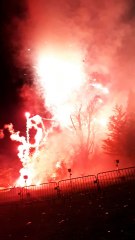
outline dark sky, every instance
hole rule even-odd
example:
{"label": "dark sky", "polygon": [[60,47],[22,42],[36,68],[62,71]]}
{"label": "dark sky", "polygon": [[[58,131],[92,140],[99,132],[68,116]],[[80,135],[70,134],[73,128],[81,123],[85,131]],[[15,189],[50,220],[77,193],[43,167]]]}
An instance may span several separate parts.
{"label": "dark sky", "polygon": [[26,6],[24,0],[19,1],[17,0],[7,1],[9,0],[2,0],[0,6],[0,56],[1,60],[0,69],[0,128],[4,124],[12,121],[16,123],[19,120],[17,120],[19,112],[19,108],[21,108],[21,101],[18,92],[24,81],[24,74],[26,71],[26,69],[18,67],[15,62],[15,55],[19,54],[19,50],[21,47],[20,35],[19,30],[17,24],[18,21],[23,21],[27,16],[27,11]]}

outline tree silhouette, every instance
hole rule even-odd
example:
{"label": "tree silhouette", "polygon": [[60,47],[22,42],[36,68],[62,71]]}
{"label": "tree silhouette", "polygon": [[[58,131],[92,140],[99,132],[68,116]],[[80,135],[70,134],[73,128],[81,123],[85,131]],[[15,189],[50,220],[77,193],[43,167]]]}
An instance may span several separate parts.
{"label": "tree silhouette", "polygon": [[129,159],[133,160],[135,156],[135,114],[131,113],[133,114],[128,115],[128,118],[126,126],[126,130],[125,143],[126,155]]}
{"label": "tree silhouette", "polygon": [[76,147],[73,146],[74,150],[74,155],[76,159],[79,158],[80,158],[86,162],[89,158],[91,153],[92,154],[94,149],[95,131],[94,121],[93,121],[95,113],[96,113],[99,106],[100,98],[97,94],[93,99],[90,100],[86,106],[82,106],[82,105],[70,116],[73,129],[78,140],[77,143],[78,143]]}
{"label": "tree silhouette", "polygon": [[122,106],[120,106],[116,105],[113,110],[114,112],[114,113],[110,118],[110,120],[108,125],[108,129],[107,138],[103,140],[103,148],[105,153],[112,155],[120,156],[125,155],[125,140],[127,132],[127,116],[125,110],[124,112]]}

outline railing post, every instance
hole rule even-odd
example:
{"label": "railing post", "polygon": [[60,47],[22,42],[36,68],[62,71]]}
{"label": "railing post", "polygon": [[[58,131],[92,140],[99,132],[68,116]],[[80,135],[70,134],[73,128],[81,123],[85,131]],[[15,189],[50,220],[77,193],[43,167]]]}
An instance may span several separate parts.
{"label": "railing post", "polygon": [[55,188],[55,189],[57,192],[57,197],[60,198],[61,196],[61,191],[59,185],[59,181],[58,184]]}
{"label": "railing post", "polygon": [[101,188],[100,183],[98,176],[100,174],[97,174],[96,177],[97,190],[100,192],[101,192]]}

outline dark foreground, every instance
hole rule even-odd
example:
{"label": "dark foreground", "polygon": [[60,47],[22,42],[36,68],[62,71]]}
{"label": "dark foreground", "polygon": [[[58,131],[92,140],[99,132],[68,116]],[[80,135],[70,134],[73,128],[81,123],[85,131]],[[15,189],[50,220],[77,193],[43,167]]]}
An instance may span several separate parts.
{"label": "dark foreground", "polygon": [[72,195],[71,197],[63,197],[55,199],[38,202],[20,202],[4,205],[0,205],[0,239],[3,240],[9,239],[14,240],[20,240],[24,239],[33,240],[38,240],[42,239],[47,240],[74,240],[72,239],[81,240],[79,239],[104,240],[110,239],[113,240],[128,240],[135,239],[135,200],[134,185],[130,186],[122,186],[110,187],[110,189],[106,189],[97,193],[90,193]]}

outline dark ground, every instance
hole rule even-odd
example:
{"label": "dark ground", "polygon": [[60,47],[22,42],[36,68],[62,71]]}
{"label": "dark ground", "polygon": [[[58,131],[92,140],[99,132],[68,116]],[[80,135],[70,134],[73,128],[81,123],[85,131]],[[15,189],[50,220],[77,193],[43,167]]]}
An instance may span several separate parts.
{"label": "dark ground", "polygon": [[42,239],[47,240],[76,240],[85,239],[98,240],[96,239],[103,240],[128,240],[135,239],[135,196],[134,189],[135,185],[130,186],[130,185],[118,187],[118,186],[107,189],[103,192],[79,194],[71,197],[66,197],[38,202],[21,202],[3,205],[0,205],[0,239],[3,240],[9,239],[14,240],[20,240],[24,239],[33,240],[38,240]]}

